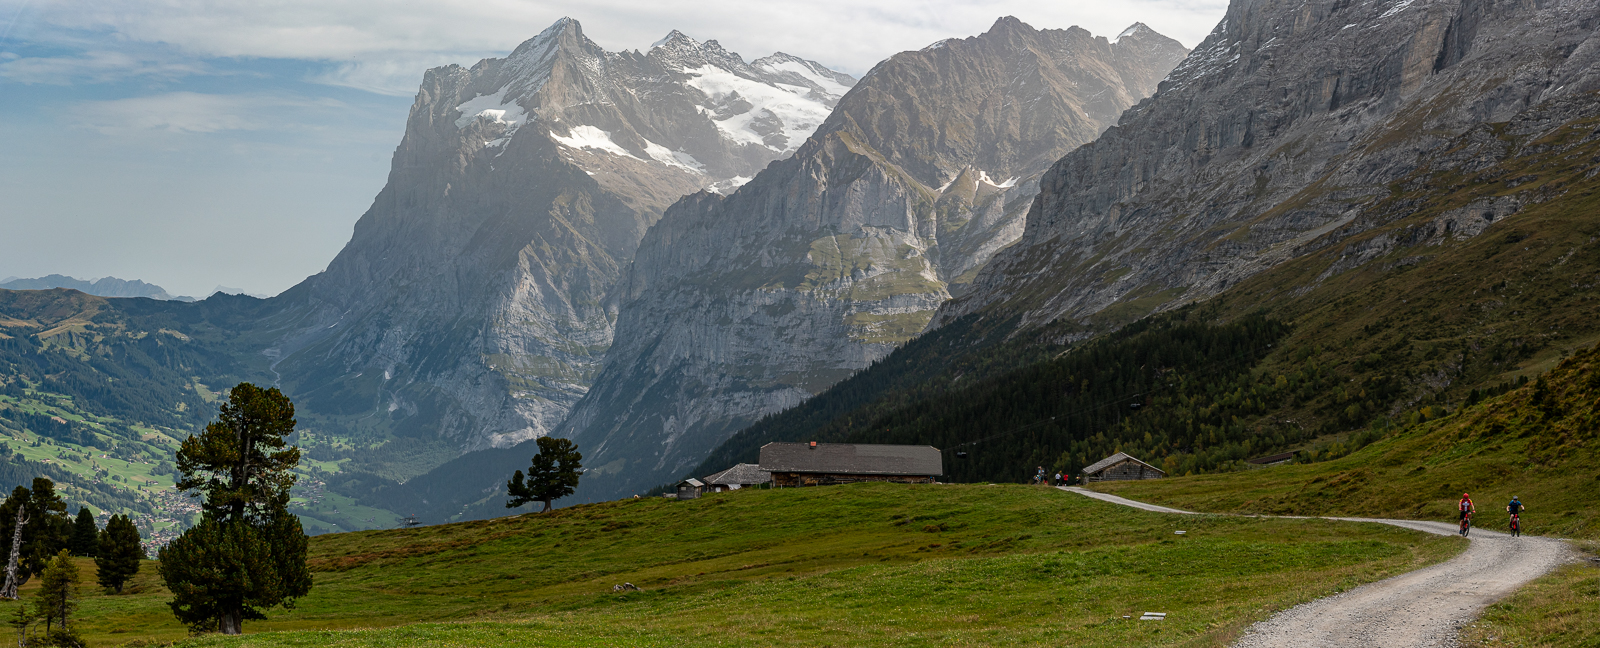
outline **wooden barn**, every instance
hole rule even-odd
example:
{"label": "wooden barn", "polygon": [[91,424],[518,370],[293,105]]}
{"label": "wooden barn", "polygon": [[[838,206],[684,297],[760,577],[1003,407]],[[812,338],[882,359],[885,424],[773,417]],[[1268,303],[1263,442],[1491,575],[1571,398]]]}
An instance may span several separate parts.
{"label": "wooden barn", "polygon": [[1104,481],[1153,479],[1165,477],[1165,472],[1122,452],[1118,452],[1082,470],[1085,482]]}
{"label": "wooden barn", "polygon": [[676,487],[677,499],[697,499],[705,488],[705,484],[699,480],[694,478],[690,478],[680,482]]}
{"label": "wooden barn", "polygon": [[763,470],[756,464],[740,463],[731,468],[704,478],[705,486],[705,492],[721,492],[749,487],[754,487],[771,483],[772,479],[771,473]]}
{"label": "wooden barn", "polygon": [[930,446],[797,443],[774,442],[761,447],[759,469],[771,473],[773,486],[781,487],[827,485],[871,481],[906,483],[934,483],[936,477],[942,474],[942,457],[939,450]]}

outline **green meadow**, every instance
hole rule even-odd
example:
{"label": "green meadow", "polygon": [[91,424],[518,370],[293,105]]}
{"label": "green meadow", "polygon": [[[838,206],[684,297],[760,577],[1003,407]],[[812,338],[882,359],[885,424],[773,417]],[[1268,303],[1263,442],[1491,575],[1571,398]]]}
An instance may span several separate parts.
{"label": "green meadow", "polygon": [[[267,621],[247,622],[245,637],[191,636],[170,615],[152,563],[147,563],[128,595],[108,596],[87,587],[78,623],[92,645],[281,646],[676,646],[1225,645],[1247,625],[1280,609],[1448,558],[1465,542],[1373,524],[1153,514],[1111,505],[1049,488],[1014,485],[857,485],[824,488],[734,491],[685,502],[656,498],[578,506],[540,514],[411,529],[323,535],[311,539],[315,589],[292,610],[270,609]],[[1168,612],[1167,622],[1138,622],[1143,611]],[[627,581],[642,591],[612,592]]]}

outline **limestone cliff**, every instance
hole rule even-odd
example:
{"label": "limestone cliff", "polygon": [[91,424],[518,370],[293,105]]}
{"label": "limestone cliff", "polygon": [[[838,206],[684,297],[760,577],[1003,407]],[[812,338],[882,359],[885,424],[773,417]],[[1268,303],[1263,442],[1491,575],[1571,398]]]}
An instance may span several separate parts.
{"label": "limestone cliff", "polygon": [[272,365],[314,431],[414,447],[410,469],[391,473],[401,479],[466,450],[507,445],[548,433],[586,391],[612,338],[616,312],[605,298],[625,269],[645,231],[674,200],[704,189],[729,190],[804,142],[854,80],[810,61],[780,54],[749,63],[712,41],[699,43],[675,31],[647,51],[606,52],[584,36],[578,22],[565,18],[503,58],[428,70],[415,101],[386,186],[357,224],[351,241],[326,269],[276,299],[283,309],[268,321]]}
{"label": "limestone cliff", "polygon": [[[1600,4],[1575,0],[1532,2],[1373,0],[1235,0],[1212,34],[1165,80],[1153,97],[1139,104],[1094,143],[1068,154],[1045,175],[1021,240],[987,265],[968,293],[942,307],[935,326],[966,314],[1017,315],[1034,324],[1061,318],[1122,323],[1158,309],[1205,298],[1275,265],[1361,234],[1408,214],[1388,199],[1410,190],[1400,182],[1421,167],[1474,169],[1493,162],[1456,159],[1447,146],[1469,130],[1508,121],[1529,108],[1561,101],[1593,101],[1600,86]],[[1462,208],[1480,215],[1455,232],[1467,236],[1515,212],[1514,200]],[[1329,268],[1330,273],[1355,266],[1354,260]]]}
{"label": "limestone cliff", "polygon": [[876,66],[842,99],[820,130],[791,157],[775,163],[729,196],[703,192],[676,203],[646,235],[615,295],[620,306],[616,337],[594,386],[556,433],[577,440],[591,466],[580,496],[598,500],[636,492],[680,476],[722,440],[759,417],[790,407],[876,360],[921,331],[940,304],[961,291],[993,254],[1019,237],[1040,174],[1061,155],[1091,140],[1153,87],[1187,52],[1181,45],[1137,24],[1113,42],[1080,29],[1040,30],[1006,17],[981,36],[942,41],[919,51],[900,53]]}

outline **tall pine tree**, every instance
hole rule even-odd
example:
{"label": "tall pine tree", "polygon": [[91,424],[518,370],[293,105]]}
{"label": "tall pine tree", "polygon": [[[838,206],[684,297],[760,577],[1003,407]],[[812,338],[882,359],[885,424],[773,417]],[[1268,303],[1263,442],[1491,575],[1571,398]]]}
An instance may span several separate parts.
{"label": "tall pine tree", "polygon": [[104,531],[99,535],[95,560],[98,582],[102,587],[120,594],[125,583],[139,572],[141,559],[145,557],[138,529],[127,515],[116,515],[109,520]]}
{"label": "tall pine tree", "polygon": [[299,460],[299,448],[286,447],[285,437],[295,430],[294,405],[276,388],[264,390],[250,383],[240,383],[203,433],[185,440],[177,454],[178,487],[197,497],[204,496],[201,522],[160,550],[161,576],[175,597],[169,604],[177,618],[197,630],[215,628],[225,634],[241,634],[244,619],[264,619],[261,609],[281,604],[292,608],[293,600],[308,593],[313,581],[306,566],[307,540],[298,519],[286,510],[295,476],[290,472]]}
{"label": "tall pine tree", "polygon": [[92,512],[86,507],[81,507],[78,515],[75,520],[69,547],[74,555],[82,557],[95,557],[98,544],[98,529]]}

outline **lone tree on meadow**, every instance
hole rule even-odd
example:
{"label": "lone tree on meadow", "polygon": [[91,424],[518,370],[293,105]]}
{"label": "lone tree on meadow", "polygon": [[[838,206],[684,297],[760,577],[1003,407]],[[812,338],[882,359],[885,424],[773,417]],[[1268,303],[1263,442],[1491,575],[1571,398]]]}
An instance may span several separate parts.
{"label": "lone tree on meadow", "polygon": [[140,562],[145,556],[138,529],[127,515],[111,516],[104,530],[99,535],[95,557],[98,584],[118,594],[122,593],[124,584],[140,570]]}
{"label": "lone tree on meadow", "polygon": [[202,434],[184,440],[177,454],[178,487],[194,497],[204,496],[201,522],[160,550],[160,574],[174,596],[169,605],[178,619],[197,631],[215,628],[227,635],[241,634],[244,619],[264,619],[261,609],[281,604],[292,609],[294,599],[308,594],[313,581],[306,565],[307,540],[298,518],[286,511],[300,450],[286,445],[285,439],[295,428],[293,403],[276,388],[264,390],[250,383],[239,383]]}
{"label": "lone tree on meadow", "polygon": [[79,571],[72,559],[70,549],[61,549],[57,555],[48,561],[41,575],[42,585],[37,595],[35,613],[38,618],[44,620],[47,645],[62,646],[82,646],[83,642],[76,632],[69,627],[69,618],[78,607],[79,591]]}
{"label": "lone tree on meadow", "polygon": [[542,502],[544,506],[541,512],[551,511],[553,500],[572,494],[578,485],[582,467],[581,463],[582,456],[570,440],[547,437],[537,439],[538,453],[534,456],[526,477],[519,469],[508,483],[509,499],[506,504],[507,508],[516,508],[531,502]]}

